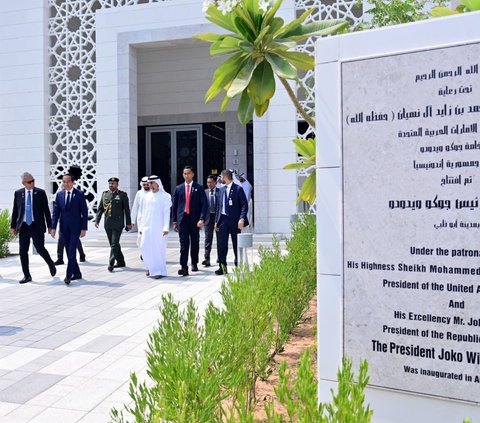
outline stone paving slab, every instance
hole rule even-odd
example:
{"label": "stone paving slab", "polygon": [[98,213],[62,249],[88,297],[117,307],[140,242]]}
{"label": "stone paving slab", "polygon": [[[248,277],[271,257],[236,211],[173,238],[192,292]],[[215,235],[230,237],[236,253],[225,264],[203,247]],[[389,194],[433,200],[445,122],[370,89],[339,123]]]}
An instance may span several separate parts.
{"label": "stone paving slab", "polygon": [[[203,268],[187,277],[177,276],[179,252],[178,235],[172,234],[168,242],[167,259],[168,278],[154,280],[146,277],[136,244],[136,234],[123,234],[122,247],[128,267],[109,273],[107,269],[109,251],[104,231],[89,231],[84,243],[87,261],[80,265],[84,279],[73,281],[69,287],[63,283],[66,266],[57,266],[57,275],[52,278],[45,263],[38,255],[30,255],[30,265],[33,283],[18,285],[22,276],[18,254],[0,260],[0,422],[29,422],[96,423],[109,421],[109,414],[112,407],[120,409],[129,401],[128,390],[129,374],[134,371],[142,378],[146,376],[146,361],[145,352],[148,336],[160,317],[159,307],[162,295],[169,293],[183,305],[192,297],[201,314],[210,300],[221,305],[219,291],[223,278],[214,274],[216,267]],[[52,256],[56,256],[56,243],[48,238],[46,246]],[[269,236],[262,236],[259,243],[268,244]],[[18,252],[18,245],[14,243],[10,247],[13,253]],[[234,262],[232,252],[228,262]],[[212,263],[217,259],[212,253]]]}

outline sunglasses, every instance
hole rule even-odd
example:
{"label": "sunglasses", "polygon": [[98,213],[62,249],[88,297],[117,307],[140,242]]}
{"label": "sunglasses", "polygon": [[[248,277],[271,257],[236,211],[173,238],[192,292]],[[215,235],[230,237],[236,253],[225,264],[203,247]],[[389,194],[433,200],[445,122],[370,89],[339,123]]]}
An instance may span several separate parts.
{"label": "sunglasses", "polygon": [[35,181],[33,178],[32,180],[26,181],[25,182],[25,183],[30,184],[34,182]]}

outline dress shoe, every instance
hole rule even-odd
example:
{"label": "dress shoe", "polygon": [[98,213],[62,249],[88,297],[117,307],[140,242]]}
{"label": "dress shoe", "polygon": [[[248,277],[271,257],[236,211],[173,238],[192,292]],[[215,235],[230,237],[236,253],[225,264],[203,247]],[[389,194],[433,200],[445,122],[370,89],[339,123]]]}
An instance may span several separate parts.
{"label": "dress shoe", "polygon": [[82,256],[80,256],[79,261],[81,262],[85,262],[86,260],[86,256],[84,255]]}
{"label": "dress shoe", "polygon": [[156,276],[153,276],[150,278],[157,279],[157,280],[165,277],[167,276],[161,275],[154,275]]}
{"label": "dress shoe", "polygon": [[122,268],[126,267],[126,264],[124,263],[118,263],[113,266],[115,268]]}
{"label": "dress shoe", "polygon": [[111,265],[110,264],[107,268],[109,272],[113,272],[114,268],[115,267]]}
{"label": "dress shoe", "polygon": [[77,280],[82,279],[82,274],[80,273],[76,274],[74,274],[71,278],[71,280]]}
{"label": "dress shoe", "polygon": [[192,264],[191,268],[192,272],[197,272],[199,270],[197,264]]}
{"label": "dress shoe", "polygon": [[59,265],[63,265],[65,264],[63,260],[61,259],[57,259],[54,263],[55,266]]}
{"label": "dress shoe", "polygon": [[178,274],[182,276],[187,276],[189,275],[188,270],[188,268],[186,267],[182,267],[182,268],[178,270]]}
{"label": "dress shoe", "polygon": [[226,269],[225,267],[225,269],[221,267],[219,269],[215,271],[215,274],[218,275],[223,275],[227,273],[228,273]]}
{"label": "dress shoe", "polygon": [[206,259],[202,261],[202,265],[206,266],[204,267],[209,267],[211,266],[210,261],[209,259]]}
{"label": "dress shoe", "polygon": [[24,276],[19,282],[20,284],[24,284],[32,281],[32,280],[31,276]]}
{"label": "dress shoe", "polygon": [[49,265],[49,268],[51,276],[54,277],[56,275],[57,271],[55,266],[52,262],[52,265]]}
{"label": "dress shoe", "polygon": [[70,285],[71,279],[72,278],[68,276],[66,277],[65,277],[64,281],[67,286]]}

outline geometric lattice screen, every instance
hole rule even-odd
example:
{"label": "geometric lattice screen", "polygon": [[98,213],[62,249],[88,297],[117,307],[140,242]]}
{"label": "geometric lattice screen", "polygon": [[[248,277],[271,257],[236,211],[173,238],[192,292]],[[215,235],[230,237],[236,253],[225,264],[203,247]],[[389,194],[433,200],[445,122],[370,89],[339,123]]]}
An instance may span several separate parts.
{"label": "geometric lattice screen", "polygon": [[[356,0],[350,1],[342,1],[296,0],[295,5],[296,17],[300,16],[305,11],[314,8],[315,11],[307,18],[306,22],[317,21],[331,19],[343,19],[348,20],[353,28],[361,22],[362,8]],[[297,85],[297,94],[303,107],[309,115],[314,115],[315,99],[315,89],[314,70],[305,72],[301,79],[306,90]],[[303,44],[296,49],[305,52],[314,55],[314,44],[317,38],[311,37]],[[298,138],[305,139],[312,136],[313,130],[305,121],[305,125],[299,125]],[[301,169],[297,171],[298,193],[302,185],[308,174],[307,169]],[[315,205],[310,206],[306,203],[302,202],[299,206],[299,211],[303,211],[308,208],[315,213]],[[321,134],[316,134],[321,140]],[[296,119],[301,119],[299,115]]]}
{"label": "geometric lattice screen", "polygon": [[[97,158],[96,153],[96,72],[95,13],[98,9],[160,2],[161,0],[49,0],[50,15],[49,26],[49,104],[50,109],[49,130],[51,138],[50,151],[50,180],[54,187],[53,192],[58,188],[61,175],[73,165],[79,166],[82,170],[82,176],[75,184],[84,191],[89,202],[89,214],[92,215],[97,198],[96,175]],[[355,1],[296,0],[296,9],[298,14],[313,7],[317,11],[310,16],[310,20],[334,18],[346,18],[355,23],[359,21],[359,10],[355,8]],[[307,109],[311,110],[314,106],[313,91],[301,101]],[[313,87],[313,72],[309,72],[302,79]],[[313,54],[313,40],[300,48]],[[305,174],[299,173],[299,179],[303,179]],[[306,136],[308,131],[298,136]]]}
{"label": "geometric lattice screen", "polygon": [[50,109],[49,130],[51,139],[50,150],[50,180],[54,186],[53,193],[58,188],[61,175],[73,165],[79,166],[82,170],[82,176],[76,183],[77,187],[84,191],[89,201],[89,214],[92,215],[97,198],[96,175],[97,158],[96,153],[96,76],[95,11],[104,8],[159,2],[159,0],[49,0],[50,15],[49,24],[49,105]]}

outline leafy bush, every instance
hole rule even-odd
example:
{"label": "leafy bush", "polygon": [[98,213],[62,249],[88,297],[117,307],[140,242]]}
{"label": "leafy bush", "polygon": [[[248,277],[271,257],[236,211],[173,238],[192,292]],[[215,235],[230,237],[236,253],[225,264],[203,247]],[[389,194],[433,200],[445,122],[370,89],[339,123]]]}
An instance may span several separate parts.
{"label": "leafy bush", "polygon": [[[282,254],[278,241],[274,240],[273,247],[261,251],[261,264],[255,267],[253,272],[236,272],[225,280],[220,291],[223,301],[223,307],[216,307],[211,303],[207,306],[203,325],[192,300],[182,313],[170,294],[162,298],[161,319],[158,326],[149,337],[147,356],[149,383],[139,383],[135,373],[131,376],[130,393],[133,403],[124,410],[137,421],[214,422],[229,421],[252,422],[255,399],[255,386],[258,378],[266,379],[270,362],[274,354],[281,349],[288,338],[290,332],[306,309],[316,287],[316,262],[315,217],[307,214],[292,226],[292,237],[286,241],[287,254]],[[111,415],[114,421],[125,422],[124,413],[113,408]],[[317,390],[315,382],[311,389]]]}
{"label": "leafy bush", "polygon": [[[178,303],[173,302],[172,295],[162,296],[163,305],[161,309],[162,318],[158,327],[149,336],[147,355],[148,368],[147,373],[153,384],[150,388],[144,383],[139,384],[136,375],[132,373],[130,385],[130,395],[133,401],[133,406],[126,406],[126,411],[135,417],[136,422],[174,421],[179,422],[206,422],[222,421],[221,401],[225,398],[222,395],[219,373],[213,364],[217,361],[215,354],[218,350],[207,348],[211,345],[205,341],[205,331],[199,323],[199,318],[192,300],[189,301],[185,311],[181,312]],[[115,421],[125,422],[123,413],[113,408],[111,415]]]}
{"label": "leafy bush", "polygon": [[[281,404],[285,406],[289,417],[289,421],[331,423],[341,422],[346,423],[370,423],[373,412],[364,403],[365,399],[364,390],[368,383],[368,365],[366,361],[360,362],[360,368],[357,382],[354,381],[354,376],[352,372],[352,361],[345,357],[342,362],[342,368],[337,372],[338,384],[338,390],[336,395],[332,389],[332,401],[328,403],[322,403],[318,404],[316,379],[308,349],[302,354],[296,378],[292,380],[291,372],[287,370],[286,362],[282,363],[279,374],[279,386],[274,389]],[[268,422],[279,423],[285,420],[275,412],[273,401],[265,406]]]}
{"label": "leafy bush", "polygon": [[447,2],[444,0],[391,0],[387,1],[379,0],[370,0],[369,2],[373,7],[365,11],[365,14],[371,16],[371,22],[360,25],[359,29],[368,29],[400,24],[412,22],[421,20],[428,19],[429,15],[427,11],[427,6],[438,5],[443,5]]}
{"label": "leafy bush", "polygon": [[8,256],[10,252],[8,244],[11,241],[15,238],[10,231],[10,216],[8,210],[4,209],[0,211],[0,258]]}

